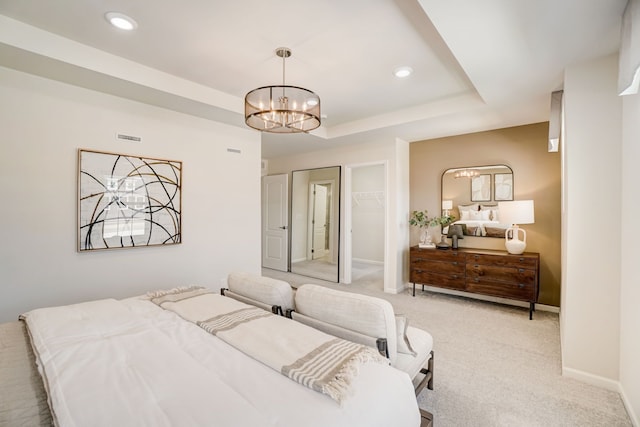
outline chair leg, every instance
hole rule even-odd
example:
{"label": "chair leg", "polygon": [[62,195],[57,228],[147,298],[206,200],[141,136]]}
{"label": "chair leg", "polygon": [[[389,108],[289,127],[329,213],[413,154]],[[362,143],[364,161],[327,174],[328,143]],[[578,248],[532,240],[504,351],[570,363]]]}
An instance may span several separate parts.
{"label": "chair leg", "polygon": [[433,390],[433,381],[434,357],[434,353],[435,352],[431,351],[431,357],[427,363],[427,367],[420,370],[420,373],[425,376],[415,388],[415,392],[416,396],[420,393],[425,386],[430,390]]}

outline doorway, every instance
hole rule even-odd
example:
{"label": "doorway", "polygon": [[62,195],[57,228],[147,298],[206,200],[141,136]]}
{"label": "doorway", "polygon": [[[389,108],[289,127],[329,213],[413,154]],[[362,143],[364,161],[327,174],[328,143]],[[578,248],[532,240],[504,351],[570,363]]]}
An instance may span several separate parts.
{"label": "doorway", "polygon": [[387,167],[385,162],[346,166],[345,181],[346,191],[350,198],[346,205],[345,214],[346,228],[349,232],[346,237],[345,246],[346,257],[345,262],[344,283],[356,282],[370,286],[378,290],[384,289],[386,258],[385,242],[387,237],[386,222],[388,206],[387,202],[386,183]]}

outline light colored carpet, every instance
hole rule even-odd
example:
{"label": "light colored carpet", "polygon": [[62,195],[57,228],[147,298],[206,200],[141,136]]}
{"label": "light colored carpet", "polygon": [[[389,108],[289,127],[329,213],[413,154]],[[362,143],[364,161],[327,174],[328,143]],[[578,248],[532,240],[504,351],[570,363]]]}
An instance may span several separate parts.
{"label": "light colored carpet", "polygon": [[559,426],[632,426],[619,394],[561,376],[561,360],[558,314],[536,311],[533,321],[528,319],[528,309],[429,292],[417,292],[414,298],[409,290],[397,295],[383,293],[380,279],[367,279],[368,274],[363,275],[364,280],[345,285],[264,269],[263,275],[284,280],[297,287],[305,283],[314,283],[333,288],[381,297],[391,302],[396,312],[407,315],[411,324],[431,333],[434,338],[435,361],[434,390],[423,390],[418,397],[419,406],[433,413],[435,427],[460,426],[506,426],[510,427]]}
{"label": "light colored carpet", "polygon": [[316,278],[332,282],[338,282],[338,266],[334,263],[332,263],[324,259],[317,259],[315,260],[303,261],[292,263],[291,268],[292,271],[299,275]]}

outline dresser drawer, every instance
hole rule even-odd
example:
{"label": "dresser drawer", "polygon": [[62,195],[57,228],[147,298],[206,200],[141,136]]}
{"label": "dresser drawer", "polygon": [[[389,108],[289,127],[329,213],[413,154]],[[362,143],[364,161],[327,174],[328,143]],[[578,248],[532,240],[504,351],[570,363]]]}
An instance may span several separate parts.
{"label": "dresser drawer", "polygon": [[519,268],[529,268],[533,269],[537,268],[538,262],[538,257],[530,255],[501,255],[479,254],[467,254],[467,263],[483,264],[487,264],[495,266],[499,266]]}
{"label": "dresser drawer", "polygon": [[464,290],[465,288],[465,282],[464,269],[461,274],[455,273],[448,274],[436,273],[431,271],[421,270],[411,270],[411,274],[410,281],[412,282],[430,286],[443,287],[451,289]]}
{"label": "dresser drawer", "polygon": [[467,263],[466,268],[466,277],[472,281],[478,279],[500,282],[512,282],[512,283],[529,285],[534,286],[537,282],[537,270],[529,268],[502,267],[498,266],[471,263]]}
{"label": "dresser drawer", "polygon": [[537,299],[536,284],[497,282],[480,277],[472,278],[467,277],[466,284],[466,290],[470,292],[499,297],[521,300],[531,302],[535,302]]}
{"label": "dresser drawer", "polygon": [[457,251],[451,250],[427,249],[411,248],[410,253],[410,257],[411,263],[419,263],[420,261],[427,260],[433,261],[435,260],[440,261],[455,262],[464,263],[466,258],[464,253],[461,253]]}
{"label": "dresser drawer", "polygon": [[452,261],[443,261],[427,259],[420,259],[411,261],[411,271],[426,271],[445,274],[451,274],[449,273],[457,274],[464,277],[465,271],[465,263],[456,260]]}

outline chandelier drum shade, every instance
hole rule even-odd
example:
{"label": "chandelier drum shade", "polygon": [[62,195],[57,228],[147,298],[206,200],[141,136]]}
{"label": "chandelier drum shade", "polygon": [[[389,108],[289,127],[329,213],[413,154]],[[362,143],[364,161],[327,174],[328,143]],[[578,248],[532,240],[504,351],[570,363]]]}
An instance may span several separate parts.
{"label": "chandelier drum shade", "polygon": [[291,50],[287,48],[278,48],[275,54],[283,59],[283,85],[277,85],[260,87],[248,92],[245,98],[245,123],[252,128],[265,132],[276,133],[293,133],[308,132],[317,128],[321,125],[320,104],[320,97],[313,92],[307,89],[295,86],[285,85],[285,59],[291,56]]}

